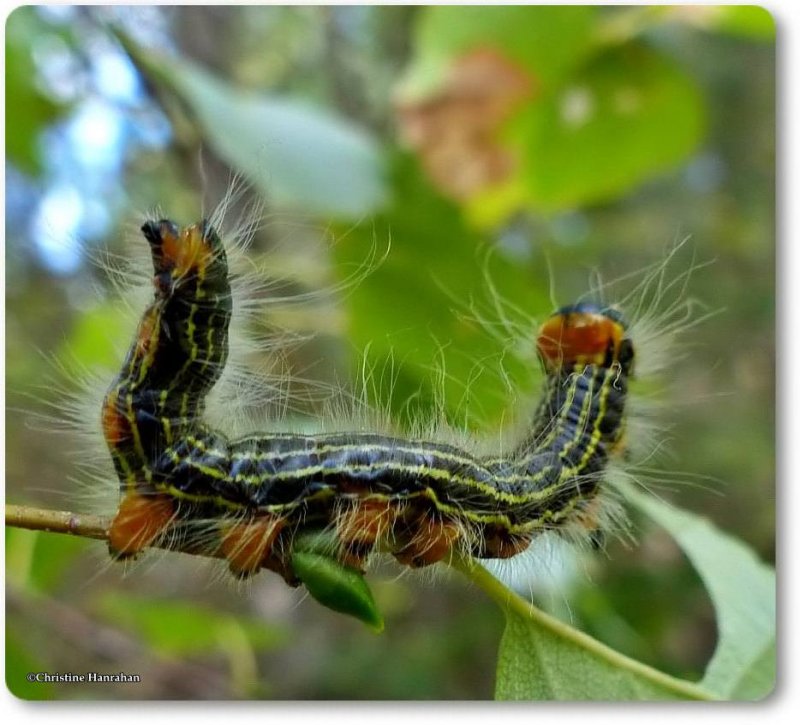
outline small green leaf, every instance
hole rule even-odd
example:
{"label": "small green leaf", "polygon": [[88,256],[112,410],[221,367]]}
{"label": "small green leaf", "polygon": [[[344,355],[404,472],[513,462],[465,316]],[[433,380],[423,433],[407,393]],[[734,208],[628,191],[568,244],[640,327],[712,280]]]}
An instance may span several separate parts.
{"label": "small green leaf", "polygon": [[274,203],[288,205],[328,217],[355,218],[374,211],[383,204],[386,194],[383,177],[382,160],[377,143],[367,132],[321,108],[273,95],[269,96],[241,90],[187,62],[150,53],[145,54],[129,41],[123,40],[134,60],[152,76],[182,98],[190,108],[208,141],[221,157],[242,173]]}
{"label": "small green leaf", "polygon": [[776,583],[774,570],[760,561],[752,551],[739,541],[718,530],[708,520],[666,504],[626,484],[618,484],[627,499],[670,533],[686,554],[703,580],[716,610],[718,633],[718,644],[700,685],[726,699],[759,699],[767,696],[775,685]]}
{"label": "small green leaf", "polygon": [[362,574],[357,570],[342,564],[335,559],[321,554],[294,550],[291,563],[295,574],[305,585],[310,594],[319,602],[332,610],[353,616],[366,624],[376,632],[383,631],[384,623],[370,590]]}

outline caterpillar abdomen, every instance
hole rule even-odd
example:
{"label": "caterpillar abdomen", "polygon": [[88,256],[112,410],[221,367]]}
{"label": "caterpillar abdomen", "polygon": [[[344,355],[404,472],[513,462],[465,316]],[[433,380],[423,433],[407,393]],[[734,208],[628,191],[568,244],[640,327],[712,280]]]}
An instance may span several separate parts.
{"label": "caterpillar abdomen", "polygon": [[158,540],[193,539],[197,547],[226,557],[233,572],[245,576],[267,566],[295,584],[289,561],[295,537],[311,530],[334,530],[341,562],[360,567],[378,546],[409,566],[424,566],[442,560],[455,546],[479,558],[508,558],[524,550],[537,533],[589,519],[608,460],[621,448],[628,380],[633,363],[633,346],[618,311],[584,303],[560,309],[540,328],[537,344],[547,377],[542,400],[526,437],[507,457],[479,457],[457,447],[430,441],[359,433],[327,435],[255,435],[235,440],[203,423],[204,399],[219,377],[227,360],[232,298],[225,252],[219,237],[206,221],[180,230],[173,222],[148,222],[141,228],[151,247],[154,270],[154,299],[144,314],[121,371],[106,396],[102,413],[103,429],[121,484],[123,499],[108,536],[113,554],[119,557],[131,556]]}

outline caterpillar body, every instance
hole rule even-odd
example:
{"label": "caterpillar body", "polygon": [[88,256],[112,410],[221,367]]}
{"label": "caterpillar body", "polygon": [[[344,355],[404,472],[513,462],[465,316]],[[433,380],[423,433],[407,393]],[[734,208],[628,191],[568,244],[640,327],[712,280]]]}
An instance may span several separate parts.
{"label": "caterpillar body", "polygon": [[120,371],[105,396],[101,414],[102,430],[120,482],[121,502],[109,530],[109,549],[116,558],[130,558],[154,543],[189,543],[208,553],[225,557],[232,572],[244,578],[266,567],[281,574],[290,585],[300,583],[290,564],[294,541],[307,531],[334,531],[339,562],[363,570],[374,550],[389,552],[402,564],[417,568],[436,563],[456,549],[477,558],[506,559],[523,551],[537,535],[551,530],[564,531],[575,525],[591,530],[598,525],[597,502],[608,463],[623,451],[628,383],[633,368],[634,346],[623,318],[617,309],[583,302],[558,309],[538,330],[537,348],[546,375],[543,396],[524,437],[506,456],[478,456],[456,446],[419,439],[365,433],[306,435],[272,433],[233,438],[204,422],[205,400],[224,369],[228,356],[228,331],[234,304],[225,247],[211,222],[205,221],[182,228],[167,219],[146,222],[141,229],[151,249],[154,296],[144,313]]}

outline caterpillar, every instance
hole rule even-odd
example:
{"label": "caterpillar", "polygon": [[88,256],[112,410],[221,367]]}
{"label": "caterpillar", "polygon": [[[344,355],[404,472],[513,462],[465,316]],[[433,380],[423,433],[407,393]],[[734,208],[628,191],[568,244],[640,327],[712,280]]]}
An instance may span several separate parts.
{"label": "caterpillar", "polygon": [[248,578],[263,568],[277,572],[292,586],[301,583],[290,565],[294,542],[307,531],[333,531],[337,542],[336,559],[363,572],[375,551],[389,552],[399,563],[415,568],[436,564],[455,550],[480,559],[507,559],[523,552],[536,537],[546,532],[597,528],[604,476],[609,462],[624,451],[628,382],[633,372],[634,344],[619,309],[584,301],[557,309],[538,329],[537,349],[545,375],[542,398],[520,442],[506,455],[476,455],[461,447],[427,440],[361,432],[309,435],[273,432],[232,438],[204,421],[207,397],[226,365],[234,301],[225,245],[208,219],[182,228],[168,219],[146,221],[140,229],[150,248],[153,271],[153,297],[143,314],[119,372],[104,397],[101,413],[102,431],[119,480],[121,499],[109,531],[109,550],[116,559],[132,558],[156,542],[184,543],[225,558],[232,573]]}

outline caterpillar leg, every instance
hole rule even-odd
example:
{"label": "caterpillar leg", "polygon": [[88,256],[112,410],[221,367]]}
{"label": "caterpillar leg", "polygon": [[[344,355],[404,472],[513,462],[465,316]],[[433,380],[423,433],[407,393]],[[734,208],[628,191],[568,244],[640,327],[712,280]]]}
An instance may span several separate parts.
{"label": "caterpillar leg", "polygon": [[599,499],[595,498],[585,502],[574,516],[574,523],[586,532],[590,545],[595,549],[602,549],[605,542],[605,536],[601,526],[602,504]]}
{"label": "caterpillar leg", "polygon": [[396,503],[385,499],[366,499],[355,502],[347,507],[337,516],[336,525],[337,536],[342,545],[341,559],[342,563],[364,572],[367,558],[380,540],[384,538],[392,528],[399,514]]}
{"label": "caterpillar leg", "polygon": [[286,523],[284,519],[272,516],[260,516],[250,521],[232,523],[224,527],[221,539],[220,550],[227,560],[231,572],[239,578],[245,578],[257,573],[271,554],[272,548],[278,535]]}
{"label": "caterpillar leg", "polygon": [[401,534],[401,539],[407,541],[400,548],[393,552],[394,557],[402,564],[415,568],[423,567],[437,563],[447,556],[461,535],[461,529],[456,523],[442,517],[423,512],[418,514],[408,523],[406,531]]}
{"label": "caterpillar leg", "polygon": [[109,550],[113,558],[120,559],[132,557],[155,542],[170,526],[175,517],[176,509],[173,500],[163,494],[147,494],[133,491],[126,494],[123,498],[109,529],[108,536]]}
{"label": "caterpillar leg", "polygon": [[484,527],[482,540],[472,553],[478,558],[490,558],[503,559],[510,558],[527,549],[532,537],[512,534],[503,527],[495,525],[488,525]]}

